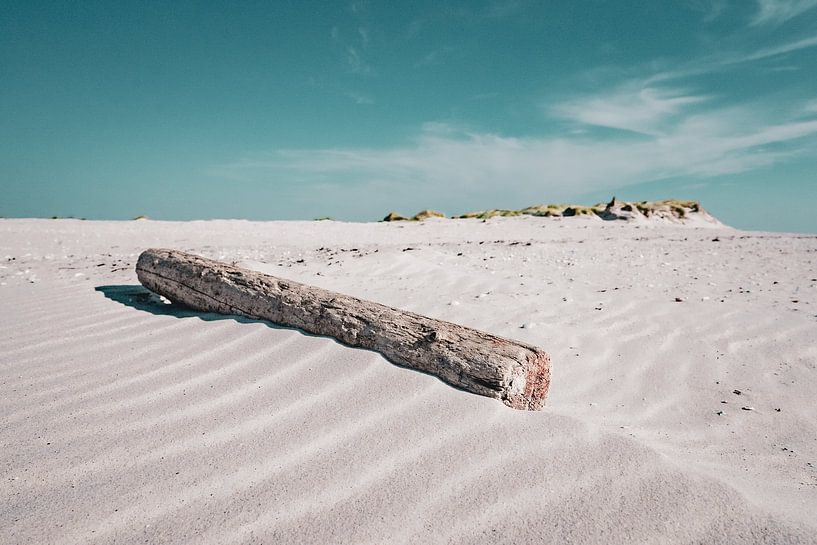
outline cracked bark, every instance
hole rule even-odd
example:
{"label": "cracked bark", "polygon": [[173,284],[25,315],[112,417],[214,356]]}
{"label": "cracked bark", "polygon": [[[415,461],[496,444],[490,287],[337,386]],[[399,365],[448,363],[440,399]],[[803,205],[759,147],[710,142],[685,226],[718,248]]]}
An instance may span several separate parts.
{"label": "cracked bark", "polygon": [[395,364],[434,375],[446,382],[469,392],[498,399],[514,409],[538,410],[543,407],[550,380],[550,359],[547,353],[536,347],[469,328],[334,292],[249,270],[175,250],[149,249],[141,254],[136,265],[137,277],[145,287],[175,302],[200,311],[241,315],[299,329],[314,334],[332,337],[345,344],[377,351]]}

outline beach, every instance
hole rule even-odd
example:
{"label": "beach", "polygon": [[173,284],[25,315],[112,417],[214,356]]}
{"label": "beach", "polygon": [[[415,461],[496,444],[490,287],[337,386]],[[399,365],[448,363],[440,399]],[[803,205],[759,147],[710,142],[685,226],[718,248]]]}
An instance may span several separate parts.
{"label": "beach", "polygon": [[[0,543],[815,543],[817,539],[817,235],[740,231],[714,222],[603,221],[596,217],[520,217],[385,223],[217,220],[181,222],[0,219]],[[492,399],[455,389],[432,376],[392,365],[379,354],[256,320],[195,312],[169,304],[140,286],[133,268],[141,251],[153,247],[177,249],[515,339],[543,348],[552,356],[552,383],[543,411],[515,411]]]}

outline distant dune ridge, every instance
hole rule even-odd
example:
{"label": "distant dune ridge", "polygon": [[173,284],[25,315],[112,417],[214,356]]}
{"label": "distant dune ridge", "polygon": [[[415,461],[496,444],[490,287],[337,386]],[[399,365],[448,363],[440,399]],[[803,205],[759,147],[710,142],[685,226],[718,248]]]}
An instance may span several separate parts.
{"label": "distant dune ridge", "polygon": [[[614,196],[610,202],[588,206],[569,204],[558,204],[536,205],[517,210],[507,209],[493,209],[469,212],[453,216],[452,219],[487,219],[495,217],[533,216],[542,217],[573,217],[578,216],[595,217],[605,220],[642,221],[647,220],[686,223],[690,221],[701,221],[713,224],[721,224],[718,220],[702,208],[698,201],[688,200],[669,199],[658,201],[621,201]],[[442,218],[446,217],[443,213],[426,209],[411,217],[404,216],[394,211],[385,216],[382,221],[388,222],[397,221],[421,221],[431,218]]]}

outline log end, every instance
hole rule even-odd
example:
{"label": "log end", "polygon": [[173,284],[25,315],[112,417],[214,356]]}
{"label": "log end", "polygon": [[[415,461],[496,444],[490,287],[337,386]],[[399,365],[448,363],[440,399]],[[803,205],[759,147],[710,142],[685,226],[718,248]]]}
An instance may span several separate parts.
{"label": "log end", "polygon": [[536,350],[528,354],[526,363],[517,379],[513,381],[511,386],[505,393],[502,400],[509,407],[520,410],[541,410],[544,406],[550,382],[550,358],[548,354],[542,351]]}

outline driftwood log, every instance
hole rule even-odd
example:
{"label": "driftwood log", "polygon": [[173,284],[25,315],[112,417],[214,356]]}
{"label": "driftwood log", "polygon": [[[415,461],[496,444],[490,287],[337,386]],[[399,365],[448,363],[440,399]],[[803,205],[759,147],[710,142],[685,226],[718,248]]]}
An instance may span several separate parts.
{"label": "driftwood log", "polygon": [[136,267],[138,279],[147,288],[175,302],[197,310],[241,315],[303,330],[310,333],[332,337],[348,345],[377,351],[396,364],[429,373],[463,390],[498,399],[514,409],[537,410],[543,407],[550,380],[550,359],[547,353],[535,347],[451,323],[249,270],[175,250],[149,249],[140,255]]}

